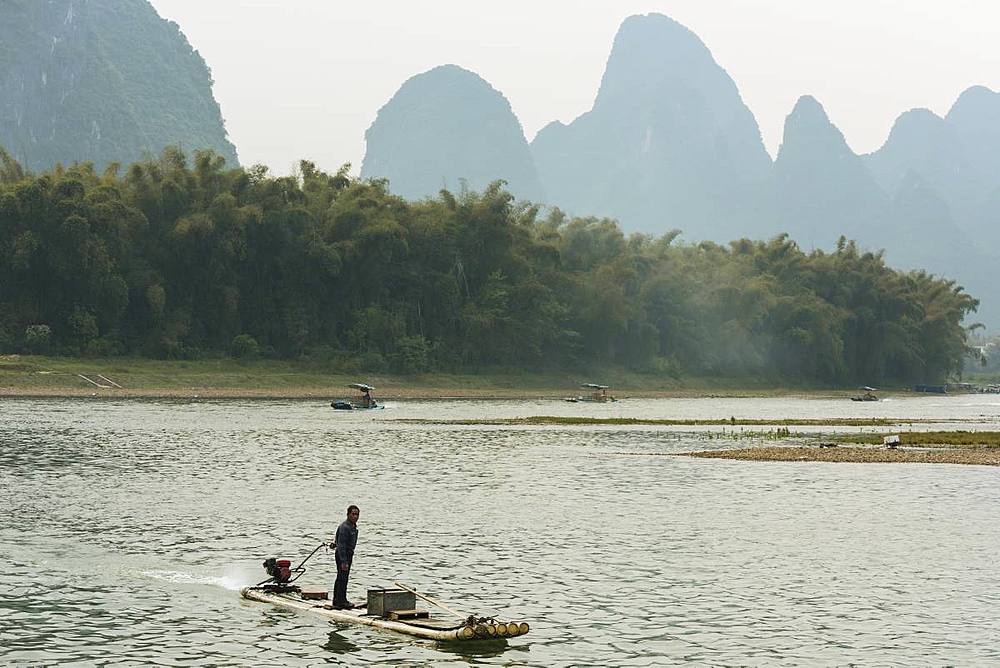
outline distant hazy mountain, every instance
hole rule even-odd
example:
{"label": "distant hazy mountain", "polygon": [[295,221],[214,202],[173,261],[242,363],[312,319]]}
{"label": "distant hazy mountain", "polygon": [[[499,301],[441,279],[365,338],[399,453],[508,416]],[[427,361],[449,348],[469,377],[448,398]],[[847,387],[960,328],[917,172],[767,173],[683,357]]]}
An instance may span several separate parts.
{"label": "distant hazy mountain", "polygon": [[976,179],[976,184],[981,189],[975,194],[985,198],[1000,182],[1000,94],[981,86],[974,86],[964,91],[959,97],[946,116],[946,121],[954,128],[965,151],[973,173],[982,176]]}
{"label": "distant hazy mountain", "polygon": [[1000,186],[1000,94],[977,85],[963,92],[943,120],[926,109],[915,109],[902,114],[897,120],[885,144],[877,151],[867,156],[867,160],[883,187],[891,194],[906,174],[912,173],[920,177],[946,201],[956,224],[974,237],[983,237],[1000,240],[997,228],[996,203]]}
{"label": "distant hazy mountain", "polygon": [[866,161],[881,187],[888,193],[895,193],[909,173],[918,176],[925,182],[940,190],[942,195],[952,196],[962,193],[963,198],[972,194],[966,185],[975,177],[957,132],[946,120],[925,109],[913,109],[902,114],[895,122],[887,140],[879,150],[867,156]]}
{"label": "distant hazy mountain", "polygon": [[228,140],[218,104],[213,97],[211,75],[201,56],[194,51],[176,24],[162,19],[146,0],[3,0],[0,4],[0,142],[15,158],[33,170],[47,169],[60,162],[93,161],[99,170],[110,162],[132,162],[149,153],[158,154],[166,145],[179,144],[186,150],[213,148],[235,166],[236,150]]}
{"label": "distant hazy mountain", "polygon": [[970,166],[971,210],[962,212],[960,223],[979,243],[988,244],[994,252],[1000,254],[1000,165],[1000,94],[981,86],[975,86],[964,91],[946,116],[946,120],[956,131]]}
{"label": "distant hazy mountain", "polygon": [[919,269],[954,280],[971,294],[981,300],[980,311],[972,316],[973,321],[985,322],[992,327],[1000,326],[1000,303],[997,287],[1000,276],[1000,260],[995,246],[990,246],[972,237],[955,224],[949,203],[937,191],[914,172],[910,172],[898,187],[893,202],[893,213],[899,232],[894,238],[876,246],[886,248],[886,259],[892,265],[902,269]]}
{"label": "distant hazy mountain", "polygon": [[922,269],[957,280],[977,296],[986,298],[985,315],[993,317],[994,306],[991,295],[1000,267],[988,248],[981,248],[955,220],[963,197],[971,197],[973,178],[957,132],[946,121],[925,110],[914,110],[899,117],[883,150],[864,158],[855,154],[815,98],[803,96],[786,120],[784,137],[774,167],[778,219],[781,228],[805,248],[831,249],[840,235],[857,240],[865,249],[884,249],[888,263],[903,269]]}
{"label": "distant hazy mountain", "polygon": [[870,250],[885,249],[887,261],[903,269],[922,269],[958,280],[984,301],[979,315],[990,324],[1000,324],[1000,185],[1000,95],[981,86],[965,90],[944,119],[920,108],[900,115],[883,147],[866,157],[855,154],[815,98],[802,96],[787,118],[781,147],[773,163],[764,148],[756,121],[731,80],[696,34],[663,15],[627,17],[618,31],[593,108],[567,125],[554,121],[540,131],[526,152],[520,127],[504,97],[475,75],[452,66],[435,69],[408,81],[379,114],[367,135],[368,149],[362,175],[389,177],[393,191],[411,198],[428,195],[465,177],[474,189],[502,175],[520,197],[537,199],[575,214],[617,217],[625,230],[661,234],[678,227],[688,240],[727,241],[743,237],[762,239],[786,232],[804,248],[832,249],[842,234]]}
{"label": "distant hazy mountain", "polygon": [[412,199],[435,195],[443,188],[458,190],[463,179],[471,189],[480,190],[493,180],[502,179],[508,181],[508,189],[520,198],[541,201],[543,193],[521,126],[505,97],[476,74],[454,65],[444,65],[413,77],[405,82],[378,114],[365,136],[367,148],[361,172],[363,178],[388,177],[393,193]]}
{"label": "distant hazy mountain", "polygon": [[1000,256],[1000,186],[996,186],[981,204],[976,216],[977,226],[970,233],[978,244],[986,248],[992,249],[994,253]]}
{"label": "distant hazy mountain", "polygon": [[920,268],[955,278],[983,302],[980,312],[981,319],[995,326],[1000,318],[997,300],[1000,282],[1000,94],[980,86],[964,90],[944,119],[925,109],[915,109],[904,113],[897,119],[883,147],[864,158],[883,189],[893,197],[893,216],[902,233],[891,243],[884,243],[888,258],[903,267]]}
{"label": "distant hazy mountain", "polygon": [[783,139],[774,165],[777,211],[780,230],[788,233],[803,247],[832,248],[841,235],[873,242],[884,237],[889,225],[889,199],[875,181],[862,159],[849,148],[842,134],[830,121],[822,106],[812,96],[802,96],[786,120]]}
{"label": "distant hazy mountain", "polygon": [[680,227],[689,237],[723,239],[741,235],[751,221],[758,220],[767,204],[766,188],[770,165],[756,121],[742,100],[732,79],[714,60],[708,49],[693,32],[662,14],[627,17],[618,31],[593,109],[567,125],[555,121],[540,131],[531,146],[550,203],[576,213],[618,217],[629,229],[657,233]]}

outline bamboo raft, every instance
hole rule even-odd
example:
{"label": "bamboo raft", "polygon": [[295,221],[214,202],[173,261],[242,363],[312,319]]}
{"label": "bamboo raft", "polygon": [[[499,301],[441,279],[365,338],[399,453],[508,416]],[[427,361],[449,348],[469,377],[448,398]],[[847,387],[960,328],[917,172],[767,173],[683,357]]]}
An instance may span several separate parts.
{"label": "bamboo raft", "polygon": [[[462,619],[451,619],[426,611],[407,611],[414,613],[413,618],[390,618],[368,614],[365,608],[349,610],[334,609],[327,600],[305,600],[297,593],[273,593],[254,587],[248,587],[241,590],[241,595],[246,599],[267,603],[284,608],[317,614],[339,623],[363,625],[425,639],[443,642],[472,641],[501,641],[529,633],[529,624],[521,622],[498,622],[494,619],[470,617]],[[438,605],[451,612],[449,608]],[[419,594],[420,598],[429,598]]]}

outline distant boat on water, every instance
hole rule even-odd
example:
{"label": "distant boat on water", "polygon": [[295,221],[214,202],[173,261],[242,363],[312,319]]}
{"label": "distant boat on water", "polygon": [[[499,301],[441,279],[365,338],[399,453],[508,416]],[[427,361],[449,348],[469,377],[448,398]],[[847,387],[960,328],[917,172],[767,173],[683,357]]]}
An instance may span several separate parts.
{"label": "distant boat on water", "polygon": [[568,402],[594,402],[598,403],[615,402],[618,400],[609,394],[609,386],[591,383],[585,383],[580,386],[586,389],[591,390],[591,394],[565,398],[564,400]]}
{"label": "distant boat on water", "polygon": [[381,409],[384,407],[377,402],[372,395],[375,387],[362,383],[352,383],[348,385],[349,388],[356,389],[362,393],[360,400],[356,403],[346,400],[336,400],[331,402],[331,407],[335,410],[362,410]]}
{"label": "distant boat on water", "polygon": [[875,393],[877,388],[866,386],[858,388],[863,391],[863,394],[851,397],[851,401],[866,402],[876,402],[880,400]]}

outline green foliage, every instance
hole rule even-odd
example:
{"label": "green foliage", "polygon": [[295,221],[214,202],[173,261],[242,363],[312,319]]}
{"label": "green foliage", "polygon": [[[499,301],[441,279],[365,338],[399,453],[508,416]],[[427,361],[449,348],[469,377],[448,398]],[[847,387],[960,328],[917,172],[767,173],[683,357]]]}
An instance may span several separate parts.
{"label": "green foliage", "polygon": [[81,348],[85,348],[90,342],[98,337],[99,332],[97,322],[97,318],[91,313],[85,309],[77,307],[68,319],[68,325],[75,343]]}
{"label": "green foliage", "polygon": [[421,335],[402,337],[398,342],[396,352],[394,356],[394,367],[396,371],[406,374],[420,373],[429,370],[429,359],[430,347],[426,339]]}
{"label": "green foliage", "polygon": [[232,357],[239,359],[255,359],[259,357],[260,353],[260,345],[253,337],[247,334],[240,334],[233,338],[230,348],[230,353]]}
{"label": "green foliage", "polygon": [[43,354],[48,351],[51,343],[52,334],[51,329],[47,324],[29,325],[25,331],[24,343],[25,349],[29,352],[36,354]]}
{"label": "green foliage", "polygon": [[71,354],[135,354],[179,360],[222,354],[292,358],[320,355],[341,367],[374,372],[470,371],[497,368],[543,370],[616,365],[654,374],[780,379],[816,384],[930,382],[958,374],[968,349],[964,320],[978,302],[952,282],[920,272],[902,273],[886,266],[880,254],[864,252],[844,239],[833,253],[805,252],[784,235],[768,241],[738,240],[728,246],[676,244],[676,231],[659,238],[623,235],[614,220],[567,217],[557,210],[540,219],[538,207],[516,203],[498,181],[481,192],[449,193],[414,203],[393,196],[384,181],[350,179],[346,167],[331,175],[303,161],[299,177],[271,177],[264,168],[230,169],[214,153],[197,152],[192,160],[173,147],[156,159],[99,174],[86,164],[29,176],[7,158],[0,181],[0,306],[6,347],[41,352],[47,348]]}
{"label": "green foliage", "polygon": [[0,355],[4,354],[8,354],[14,351],[16,343],[15,337],[6,325],[0,322]]}

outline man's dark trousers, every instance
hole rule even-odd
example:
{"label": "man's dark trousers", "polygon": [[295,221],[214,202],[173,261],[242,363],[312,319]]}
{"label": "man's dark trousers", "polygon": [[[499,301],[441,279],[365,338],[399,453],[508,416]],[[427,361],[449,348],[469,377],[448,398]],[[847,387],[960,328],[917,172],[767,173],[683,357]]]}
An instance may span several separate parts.
{"label": "man's dark trousers", "polygon": [[346,596],[349,576],[350,564],[345,572],[341,567],[341,558],[336,554],[337,576],[334,588],[333,604],[335,605],[348,603]]}

